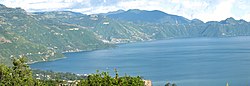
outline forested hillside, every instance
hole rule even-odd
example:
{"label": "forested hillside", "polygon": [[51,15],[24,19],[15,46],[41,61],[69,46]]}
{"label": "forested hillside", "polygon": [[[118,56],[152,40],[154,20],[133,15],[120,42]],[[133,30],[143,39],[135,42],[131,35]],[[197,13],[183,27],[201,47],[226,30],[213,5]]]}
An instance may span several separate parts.
{"label": "forested hillside", "polygon": [[[77,26],[78,25],[71,25],[66,23],[62,23],[55,20],[50,22],[49,20],[43,21],[44,16],[38,16],[34,14],[28,13],[23,10],[19,8],[8,8],[2,5],[1,4],[0,11],[0,48],[0,58],[1,63],[5,63],[10,64],[11,60],[11,57],[27,56],[30,62],[42,61],[46,61],[53,60],[58,58],[62,58],[63,56],[62,52],[67,52],[86,51],[104,48],[112,46],[103,42],[93,33],[89,29]],[[50,18],[52,17],[47,16]]]}
{"label": "forested hillside", "polygon": [[220,37],[243,36],[250,36],[250,23],[243,20],[236,20],[233,18],[229,18],[222,21],[211,21],[205,23],[198,19],[190,20],[180,16],[168,14],[157,10],[153,11],[136,10],[120,11],[103,14],[87,15],[79,13],[67,11],[39,12],[33,13],[29,13],[24,10],[20,8],[10,8],[0,5],[0,62],[10,65],[11,59],[13,57],[18,57],[23,55],[28,57],[28,62],[44,61],[48,61],[60,58],[64,57],[63,56],[62,52],[70,52],[87,51],[106,48],[115,46],[112,44],[133,42],[144,41],[176,38],[199,37]]}

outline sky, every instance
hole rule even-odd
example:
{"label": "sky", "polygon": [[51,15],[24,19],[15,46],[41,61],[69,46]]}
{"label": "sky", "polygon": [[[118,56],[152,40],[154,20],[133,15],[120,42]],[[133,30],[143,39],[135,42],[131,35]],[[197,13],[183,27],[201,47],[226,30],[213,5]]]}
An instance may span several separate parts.
{"label": "sky", "polygon": [[247,21],[250,21],[250,0],[1,0],[0,3],[5,5],[8,7],[20,7],[24,9],[29,12],[51,11],[69,11],[80,12],[86,14],[106,13],[107,12],[114,11],[122,9],[123,10],[133,9],[150,10],[159,10],[167,13],[181,16],[185,17],[189,19],[194,19],[196,18],[201,20],[205,22],[210,21],[217,21],[224,20],[227,18],[232,17],[238,20],[243,19]]}

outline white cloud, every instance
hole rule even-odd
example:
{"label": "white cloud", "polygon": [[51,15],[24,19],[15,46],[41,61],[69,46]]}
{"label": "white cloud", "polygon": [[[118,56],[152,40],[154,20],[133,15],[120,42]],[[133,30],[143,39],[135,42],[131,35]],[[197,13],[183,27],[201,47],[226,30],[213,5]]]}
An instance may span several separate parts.
{"label": "white cloud", "polygon": [[220,20],[223,19],[230,17],[233,17],[231,10],[233,5],[235,1],[236,0],[229,0],[221,2],[218,6],[217,5],[215,10],[216,11],[214,11],[212,16],[217,16],[215,18]]}
{"label": "white cloud", "polygon": [[172,0],[172,3],[179,4],[183,6],[183,8],[188,9],[194,9],[206,7],[209,5],[205,2],[197,1],[191,1],[185,0],[181,1],[177,0]]}
{"label": "white cloud", "polygon": [[245,14],[242,18],[241,16],[241,19],[246,19],[244,20],[250,21],[250,12],[249,14]]}
{"label": "white cloud", "polygon": [[129,9],[135,9],[150,10],[159,10],[161,8],[161,4],[160,0],[157,2],[150,0],[147,1],[143,0],[136,0],[138,1],[134,0],[136,1],[131,1],[121,2],[117,4],[117,8],[118,7],[128,10]]}
{"label": "white cloud", "polygon": [[115,6],[101,6],[99,7],[92,8],[88,11],[83,12],[83,13],[88,14],[92,14],[105,13],[112,11],[116,11],[120,9]]}
{"label": "white cloud", "polygon": [[2,0],[0,3],[5,5],[9,7],[20,7],[28,11],[42,11],[63,10],[68,10],[85,13],[89,14],[96,13],[103,13],[117,10],[122,9],[126,10],[131,9],[154,10],[160,10],[170,14],[173,14],[183,16],[190,19],[198,18],[204,21],[210,21],[215,20],[217,21],[225,19],[229,17],[234,17],[237,19],[243,18],[244,19],[250,21],[249,16],[250,10],[248,11],[250,8],[249,3],[250,5],[250,1],[246,0]]}
{"label": "white cloud", "polygon": [[63,0],[55,0],[51,1],[47,0],[19,0],[15,1],[13,0],[9,1],[5,0],[4,3],[6,6],[11,7],[20,7],[28,11],[33,11],[30,9],[38,9],[43,11],[46,10],[55,10],[65,8],[70,7],[72,3],[63,2],[65,1]]}
{"label": "white cloud", "polygon": [[218,21],[223,20],[229,17],[234,17],[234,16],[231,11],[233,4],[235,1],[236,0],[228,0],[221,2],[217,5],[214,7],[216,8],[209,12],[207,11],[200,13],[198,13],[197,15],[193,15],[197,18],[205,21]]}

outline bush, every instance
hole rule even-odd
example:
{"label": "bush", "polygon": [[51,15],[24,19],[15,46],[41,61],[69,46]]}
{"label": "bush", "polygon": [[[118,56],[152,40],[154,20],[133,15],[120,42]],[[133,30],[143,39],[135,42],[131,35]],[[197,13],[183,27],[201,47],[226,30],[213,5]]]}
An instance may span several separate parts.
{"label": "bush", "polygon": [[73,80],[73,82],[68,82],[64,80],[58,79],[51,79],[39,80],[32,77],[32,72],[28,65],[26,63],[26,58],[23,57],[18,59],[13,59],[13,66],[11,67],[9,67],[5,65],[0,64],[0,86],[63,86],[67,85],[72,86],[70,85],[87,86],[144,86],[144,82],[142,80],[140,76],[134,77],[128,76],[126,75],[122,77],[119,77],[118,73],[115,69],[116,76],[115,74],[115,77],[111,77],[108,72],[103,72],[101,73],[97,72],[96,74],[92,74],[87,77],[86,79],[80,80],[80,82],[77,80]]}
{"label": "bush", "polygon": [[110,76],[108,72],[104,72],[100,73],[98,72],[95,74],[90,75],[86,78],[88,79],[82,80],[81,79],[79,86],[144,86],[144,81],[139,76],[135,77],[128,76],[126,75],[122,77],[119,77],[118,73],[115,69],[115,75],[116,73],[115,77]]}

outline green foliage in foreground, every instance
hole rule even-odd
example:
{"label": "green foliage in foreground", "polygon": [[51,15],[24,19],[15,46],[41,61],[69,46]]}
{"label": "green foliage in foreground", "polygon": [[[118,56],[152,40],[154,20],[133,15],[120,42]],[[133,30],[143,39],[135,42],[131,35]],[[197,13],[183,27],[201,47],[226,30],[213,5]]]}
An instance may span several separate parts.
{"label": "green foliage in foreground", "polygon": [[[114,77],[110,76],[107,72],[98,73],[89,75],[86,79],[78,80],[72,80],[54,79],[36,79],[32,77],[32,72],[28,65],[26,63],[26,58],[22,57],[18,59],[13,59],[13,67],[9,67],[5,65],[1,64],[0,65],[0,86],[70,86],[74,85],[83,86],[144,86],[144,82],[139,76],[135,77],[128,76],[126,75],[123,77],[119,77],[119,76],[116,70],[116,76]],[[65,75],[62,73],[58,75]],[[50,73],[53,74],[57,74],[55,73]],[[65,73],[66,75],[68,74],[66,73]]]}
{"label": "green foliage in foreground", "polygon": [[30,69],[26,63],[25,65],[25,58],[21,58],[19,59],[14,59],[13,61],[13,65],[15,66],[11,67],[7,67],[6,65],[0,65],[0,85],[13,86],[23,86],[30,85],[28,86],[35,85],[35,81],[32,77],[32,71],[31,73]]}
{"label": "green foliage in foreground", "polygon": [[144,81],[140,78],[142,77],[136,76],[138,77],[133,77],[125,75],[124,77],[119,77],[118,73],[115,69],[116,75],[115,77],[111,77],[108,72],[104,72],[95,74],[89,75],[87,79],[84,80],[80,80],[82,81],[78,84],[81,86],[144,86]]}

